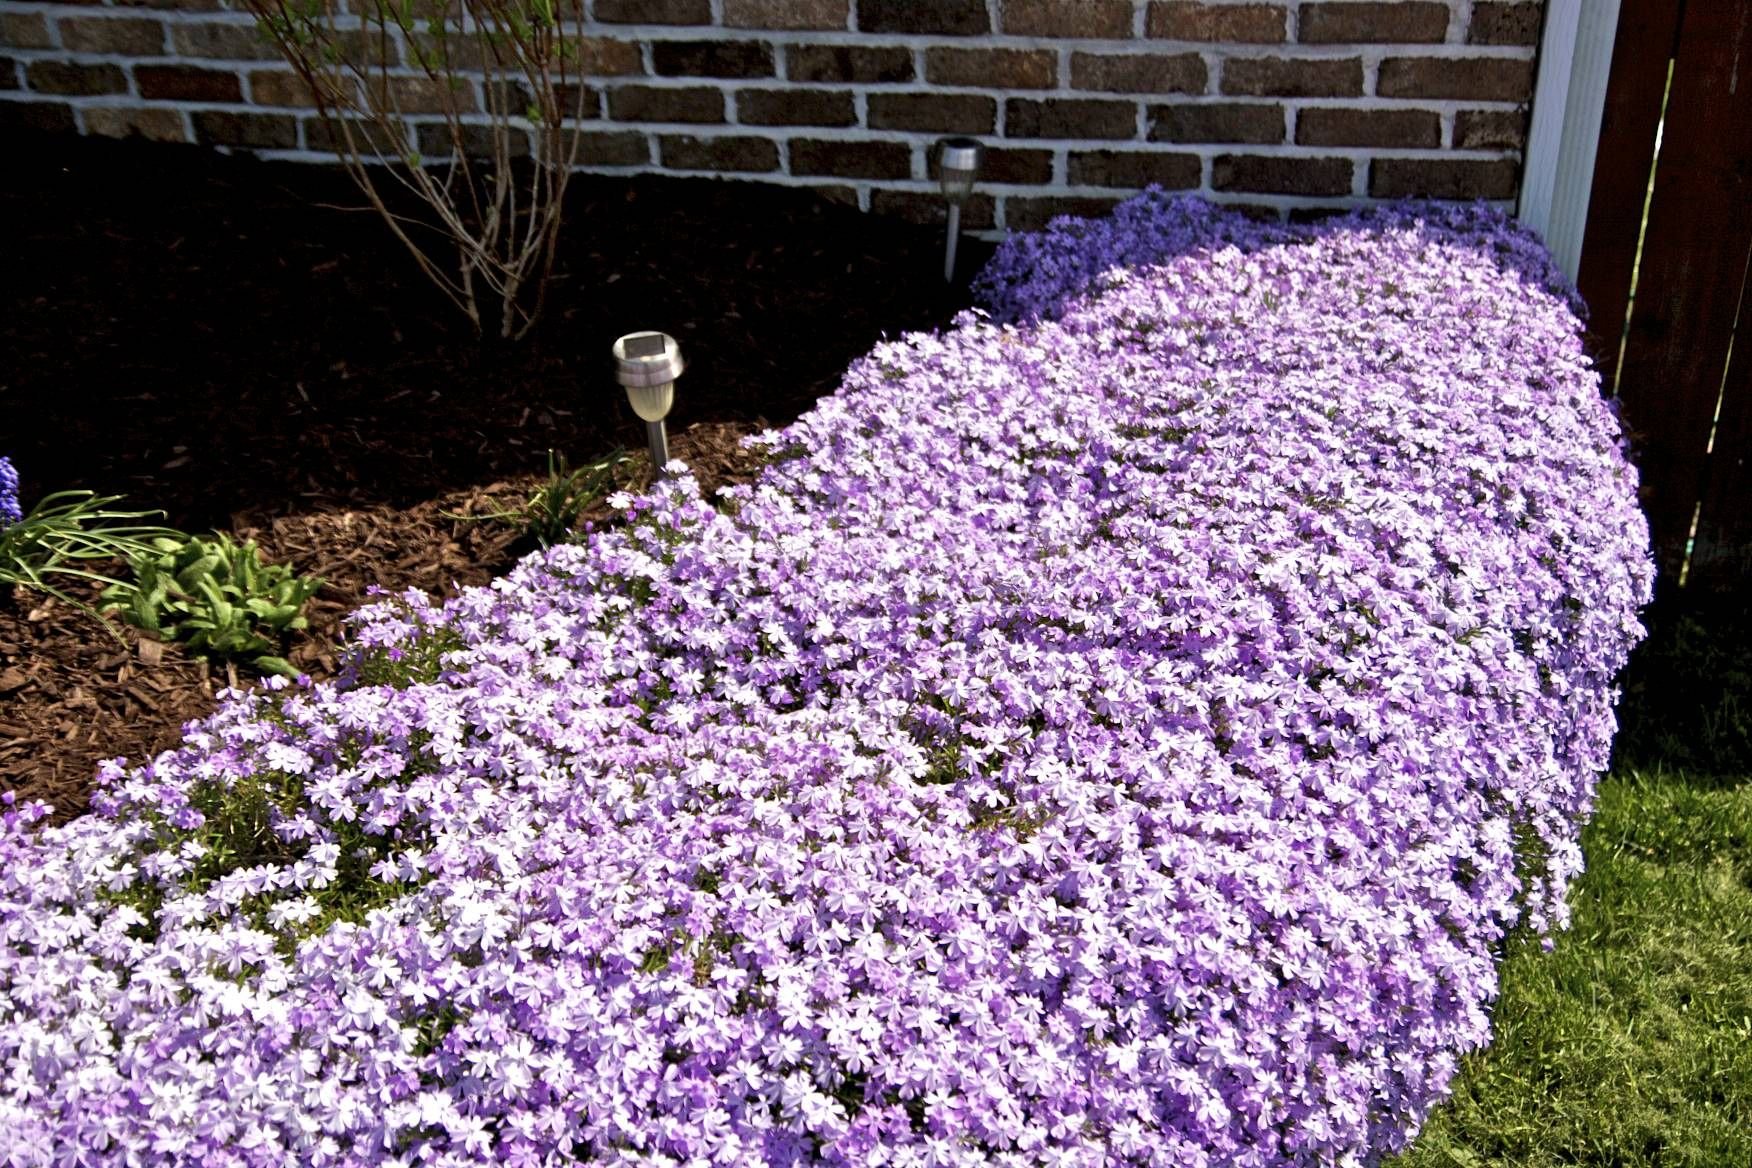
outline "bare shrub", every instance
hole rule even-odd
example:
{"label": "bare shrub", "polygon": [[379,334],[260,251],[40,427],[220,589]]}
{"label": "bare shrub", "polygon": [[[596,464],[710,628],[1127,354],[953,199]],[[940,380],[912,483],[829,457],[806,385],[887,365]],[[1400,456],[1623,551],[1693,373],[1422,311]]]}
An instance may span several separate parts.
{"label": "bare shrub", "polygon": [[521,339],[538,320],[559,237],[564,193],[577,157],[585,103],[583,0],[243,0],[306,87],[320,116],[326,141],[369,201],[425,272],[481,333]]}

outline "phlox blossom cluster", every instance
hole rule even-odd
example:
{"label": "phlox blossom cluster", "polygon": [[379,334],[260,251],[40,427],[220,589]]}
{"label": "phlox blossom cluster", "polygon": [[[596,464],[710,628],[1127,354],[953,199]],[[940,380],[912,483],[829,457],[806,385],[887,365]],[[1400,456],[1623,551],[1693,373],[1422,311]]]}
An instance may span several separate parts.
{"label": "phlox blossom cluster", "polygon": [[1582,821],[1614,730],[1612,678],[1635,640],[1652,576],[1633,476],[1562,288],[1517,227],[1487,212],[1400,208],[1290,231],[1148,194],[1111,222],[1010,245],[994,262],[995,314],[876,346],[808,416],[758,441],[772,460],[756,482],[704,499],[682,469],[647,494],[616,497],[626,522],[527,558],[503,579],[438,605],[417,594],[381,598],[358,614],[353,662],[342,680],[233,694],[176,749],[140,766],[109,765],[92,815],[45,830],[40,806],[7,807],[0,839],[0,1127],[11,1164],[1152,1166],[1349,1165],[1403,1146],[1447,1088],[1460,1056],[1487,1041],[1497,959],[1511,930],[1561,927]]}

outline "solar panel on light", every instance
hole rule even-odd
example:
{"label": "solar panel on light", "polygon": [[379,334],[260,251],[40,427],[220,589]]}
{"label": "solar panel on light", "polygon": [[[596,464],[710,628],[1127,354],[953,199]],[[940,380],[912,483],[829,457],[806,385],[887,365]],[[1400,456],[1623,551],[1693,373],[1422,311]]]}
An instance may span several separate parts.
{"label": "solar panel on light", "polygon": [[664,355],[665,349],[665,339],[662,333],[648,333],[629,337],[624,343],[624,355],[629,358],[639,358]]}

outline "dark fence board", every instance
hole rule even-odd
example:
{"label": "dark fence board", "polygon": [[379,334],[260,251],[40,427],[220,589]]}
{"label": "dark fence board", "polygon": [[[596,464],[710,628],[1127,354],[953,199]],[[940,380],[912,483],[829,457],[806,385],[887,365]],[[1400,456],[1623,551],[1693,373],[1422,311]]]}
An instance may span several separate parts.
{"label": "dark fence board", "polygon": [[1677,47],[1683,0],[1629,0],[1621,6],[1593,177],[1578,280],[1579,290],[1590,307],[1589,348],[1610,382],[1618,354],[1669,62]]}
{"label": "dark fence board", "polygon": [[[1665,589],[1677,584],[1694,515],[1711,481],[1708,443],[1745,277],[1745,258],[1752,245],[1752,0],[1694,0],[1683,7],[1663,137],[1619,385],[1626,418],[1637,440],[1644,492]],[[1630,276],[1622,261],[1625,246],[1635,249],[1636,224],[1621,217],[1628,194],[1601,190],[1606,199],[1588,226],[1597,251],[1588,270],[1603,312],[1622,300]],[[1646,100],[1651,64],[1638,64],[1623,84]],[[1726,565],[1735,555],[1711,531],[1708,559]],[[1622,185],[1646,188],[1647,159],[1638,169],[1619,178]],[[1638,134],[1651,113],[1644,110],[1633,118]],[[1732,476],[1721,477],[1722,490],[1730,489]],[[1649,108],[1658,114],[1658,93]]]}
{"label": "dark fence board", "polygon": [[1702,588],[1727,588],[1752,585],[1752,253],[1748,253],[1748,267],[1743,279],[1735,344],[1721,395],[1721,411],[1707,468],[1707,477],[1690,569],[1690,580]]}

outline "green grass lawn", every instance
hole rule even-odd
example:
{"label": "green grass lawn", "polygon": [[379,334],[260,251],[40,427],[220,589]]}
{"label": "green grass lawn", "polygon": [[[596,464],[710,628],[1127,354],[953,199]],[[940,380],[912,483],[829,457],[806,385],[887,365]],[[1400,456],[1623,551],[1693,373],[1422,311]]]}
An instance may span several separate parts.
{"label": "green grass lawn", "polygon": [[1547,953],[1534,942],[1516,945],[1504,963],[1492,1045],[1466,1063],[1451,1101],[1434,1114],[1411,1151],[1390,1163],[1396,1168],[1595,1166],[1599,1168],[1745,1168],[1752,1165],[1752,634],[1752,611],[1742,602],[1655,613],[1651,638],[1627,671],[1618,762],[1600,789],[1596,813],[1582,839],[1589,869],[1572,890],[1573,925]]}

